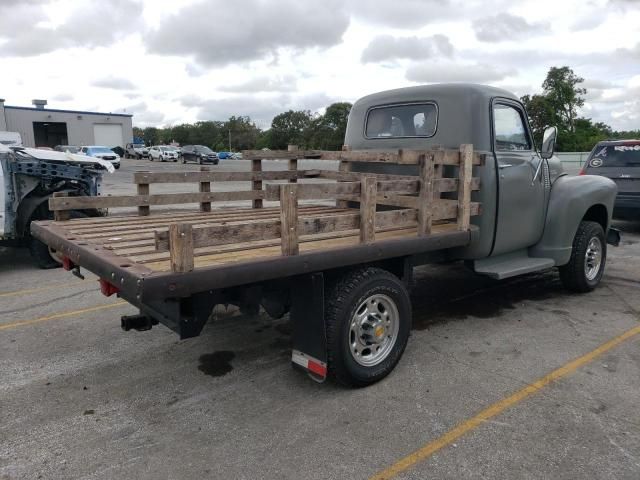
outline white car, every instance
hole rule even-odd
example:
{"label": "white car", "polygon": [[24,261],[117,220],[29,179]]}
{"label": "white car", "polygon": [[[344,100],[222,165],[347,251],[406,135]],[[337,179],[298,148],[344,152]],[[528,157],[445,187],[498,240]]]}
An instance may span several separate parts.
{"label": "white car", "polygon": [[108,147],[104,146],[80,146],[79,154],[93,157],[102,159],[110,162],[116,169],[120,169],[120,156]]}
{"label": "white car", "polygon": [[174,162],[177,162],[179,156],[177,151],[173,147],[167,146],[152,146],[149,150],[149,157],[150,161],[159,160],[161,161],[170,160]]}

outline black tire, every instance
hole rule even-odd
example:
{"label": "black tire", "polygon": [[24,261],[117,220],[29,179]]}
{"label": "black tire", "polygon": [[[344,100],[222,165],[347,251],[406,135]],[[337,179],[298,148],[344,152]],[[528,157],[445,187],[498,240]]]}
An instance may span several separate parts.
{"label": "black tire", "polygon": [[[391,372],[401,358],[407,343],[411,326],[411,304],[407,288],[396,276],[380,268],[368,267],[350,271],[329,287],[325,302],[325,318],[327,333],[328,365],[328,375],[343,385],[355,387],[363,387],[379,381]],[[352,332],[352,319],[369,298],[380,295],[392,301],[398,313],[398,327],[394,342],[388,346],[387,352],[376,365],[366,366],[356,361],[352,352],[352,341],[358,341]]]}
{"label": "black tire", "polygon": [[120,167],[120,164],[114,164],[114,168],[117,169],[121,168]]}
{"label": "black tire", "polygon": [[55,260],[52,256],[48,246],[40,241],[32,237],[29,237],[28,246],[30,253],[39,268],[44,269],[50,269],[60,267],[62,264]]}
{"label": "black tire", "polygon": [[202,157],[198,157],[198,164],[202,165],[203,164],[203,160]]}
{"label": "black tire", "polygon": [[218,165],[219,164],[219,160],[217,159],[213,161],[214,166],[215,165]]}
{"label": "black tire", "polygon": [[154,161],[153,156],[149,155],[149,161],[153,162]]}
{"label": "black tire", "polygon": [[[579,293],[583,293],[591,291],[599,284],[603,275],[606,262],[607,243],[604,231],[602,227],[599,223],[591,221],[582,221],[579,225],[574,240],[570,259],[567,264],[559,268],[560,276],[562,283],[568,290]],[[592,240],[598,241],[601,252],[599,266],[595,275],[591,276],[587,275],[586,267],[587,249],[591,251],[590,246]]]}
{"label": "black tire", "polygon": [[182,159],[182,163],[185,164],[187,163],[187,160],[184,156]]}

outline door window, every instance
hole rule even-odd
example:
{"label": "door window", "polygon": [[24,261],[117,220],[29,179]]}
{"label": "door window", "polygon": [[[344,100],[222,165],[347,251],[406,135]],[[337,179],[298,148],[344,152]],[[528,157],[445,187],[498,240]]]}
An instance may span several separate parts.
{"label": "door window", "polygon": [[531,150],[531,144],[522,112],[513,106],[504,104],[496,104],[494,107],[494,117],[495,147],[497,151],[516,151]]}

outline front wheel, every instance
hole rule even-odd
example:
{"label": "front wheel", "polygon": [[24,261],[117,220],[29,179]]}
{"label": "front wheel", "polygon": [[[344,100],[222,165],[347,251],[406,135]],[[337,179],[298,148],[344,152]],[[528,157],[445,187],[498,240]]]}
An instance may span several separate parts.
{"label": "front wheel", "polygon": [[397,277],[382,269],[370,267],[354,270],[346,274],[330,288],[326,297],[325,310],[329,375],[344,385],[359,387],[367,386],[380,380],[390,373],[396,365],[404,352],[409,337],[411,322],[411,305],[407,289]]}
{"label": "front wheel", "polygon": [[604,230],[599,223],[591,221],[582,221],[579,226],[574,239],[570,260],[567,264],[559,268],[561,281],[568,290],[581,293],[592,291],[599,283],[603,275],[606,261],[606,240]]}

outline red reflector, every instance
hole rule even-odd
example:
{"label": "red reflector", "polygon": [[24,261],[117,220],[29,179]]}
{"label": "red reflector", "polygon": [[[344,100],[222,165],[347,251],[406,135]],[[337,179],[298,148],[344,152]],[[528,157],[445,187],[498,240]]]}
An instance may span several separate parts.
{"label": "red reflector", "polygon": [[324,366],[312,360],[309,360],[307,365],[307,369],[311,372],[316,374],[322,377],[326,377],[327,373],[327,368]]}
{"label": "red reflector", "polygon": [[110,296],[119,292],[119,289],[115,286],[107,281],[103,279],[99,279],[101,293],[105,295],[106,296]]}
{"label": "red reflector", "polygon": [[62,260],[63,269],[67,271],[68,271],[72,270],[75,266],[74,264],[69,257],[64,256]]}

